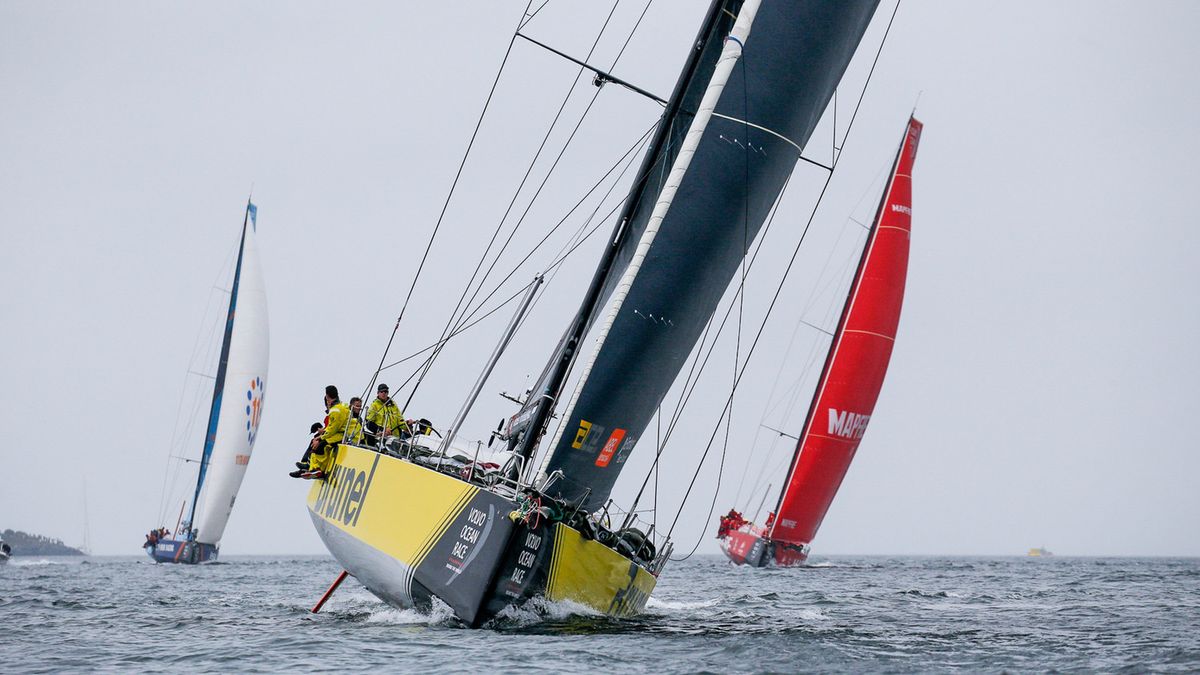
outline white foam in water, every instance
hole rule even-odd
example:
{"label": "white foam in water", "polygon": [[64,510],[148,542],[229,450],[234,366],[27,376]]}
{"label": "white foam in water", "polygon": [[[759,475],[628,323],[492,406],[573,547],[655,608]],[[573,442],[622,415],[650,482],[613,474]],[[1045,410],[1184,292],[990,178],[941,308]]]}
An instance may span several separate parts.
{"label": "white foam in water", "polygon": [[652,609],[682,610],[701,609],[714,606],[718,604],[719,600],[715,599],[691,602],[680,602],[661,600],[653,596],[648,599],[646,607]]}
{"label": "white foam in water", "polygon": [[548,619],[557,620],[568,618],[572,616],[601,616],[602,614],[591,607],[568,600],[551,602],[540,596],[531,599],[523,605],[519,607],[512,605],[506,607],[497,614],[496,619],[505,622],[511,622],[521,626],[526,626],[544,621]]}
{"label": "white foam in water", "polygon": [[390,625],[409,625],[420,624],[429,625],[450,624],[456,621],[453,610],[446,604],[435,597],[428,613],[415,609],[398,609],[382,603],[372,597],[372,601],[375,605],[369,612],[366,623],[378,623]]}
{"label": "white foam in water", "polygon": [[71,564],[63,561],[40,559],[26,560],[20,560],[12,559],[9,564],[13,566],[37,566],[60,565]]}
{"label": "white foam in water", "polygon": [[602,613],[591,607],[570,600],[550,601],[539,597],[534,599],[528,604],[535,604],[540,611],[546,616],[553,619],[560,619],[572,616],[602,616]]}
{"label": "white foam in water", "polygon": [[824,613],[816,609],[810,608],[803,608],[796,612],[800,618],[806,621],[815,622],[826,622],[830,619]]}

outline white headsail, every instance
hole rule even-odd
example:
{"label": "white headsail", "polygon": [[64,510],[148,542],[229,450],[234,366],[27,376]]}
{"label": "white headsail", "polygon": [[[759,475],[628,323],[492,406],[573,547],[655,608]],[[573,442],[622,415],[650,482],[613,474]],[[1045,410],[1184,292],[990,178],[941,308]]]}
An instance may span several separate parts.
{"label": "white headsail", "polygon": [[249,462],[262,414],[269,356],[269,333],[266,297],[255,239],[256,209],[250,204],[244,230],[240,264],[236,275],[231,304],[232,330],[219,403],[213,403],[217,414],[211,449],[202,468],[200,491],[194,522],[198,542],[216,545],[220,542]]}

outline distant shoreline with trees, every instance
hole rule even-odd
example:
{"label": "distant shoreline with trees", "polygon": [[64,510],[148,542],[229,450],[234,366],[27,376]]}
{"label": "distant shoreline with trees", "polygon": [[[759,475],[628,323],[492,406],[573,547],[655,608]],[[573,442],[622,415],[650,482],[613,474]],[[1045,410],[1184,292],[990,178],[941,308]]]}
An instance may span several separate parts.
{"label": "distant shoreline with trees", "polygon": [[7,529],[0,533],[0,538],[11,547],[13,556],[82,556],[86,554],[78,549],[65,545],[61,540],[43,536]]}

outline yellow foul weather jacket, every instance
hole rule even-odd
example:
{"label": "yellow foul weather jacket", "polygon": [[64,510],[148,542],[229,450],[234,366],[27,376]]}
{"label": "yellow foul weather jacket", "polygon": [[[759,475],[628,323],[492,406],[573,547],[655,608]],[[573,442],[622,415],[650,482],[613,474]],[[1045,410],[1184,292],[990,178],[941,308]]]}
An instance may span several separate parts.
{"label": "yellow foul weather jacket", "polygon": [[345,441],[354,444],[362,444],[364,438],[361,421],[355,417],[350,417],[347,423],[347,431],[345,435]]}
{"label": "yellow foul weather jacket", "polygon": [[399,409],[393,399],[389,398],[386,403],[377,398],[369,406],[366,417],[368,427],[373,433],[395,435],[406,429],[403,413]]}
{"label": "yellow foul weather jacket", "polygon": [[342,442],[346,430],[347,422],[350,416],[348,405],[339,401],[334,404],[329,410],[328,417],[328,423],[326,427],[323,431],[321,437],[325,442],[331,445]]}

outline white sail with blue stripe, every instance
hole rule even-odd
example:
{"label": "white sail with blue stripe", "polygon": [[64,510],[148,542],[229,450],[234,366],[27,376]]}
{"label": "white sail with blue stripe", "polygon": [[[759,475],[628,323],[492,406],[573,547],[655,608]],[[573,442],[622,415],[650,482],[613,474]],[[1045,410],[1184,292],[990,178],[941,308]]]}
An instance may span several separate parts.
{"label": "white sail with blue stripe", "polygon": [[171,539],[164,537],[147,546],[152,557],[161,562],[199,563],[214,560],[252,454],[262,414],[269,358],[269,332],[265,291],[256,243],[256,206],[248,203],[243,223],[241,239],[224,327],[222,343],[197,479],[186,524],[191,526]]}

